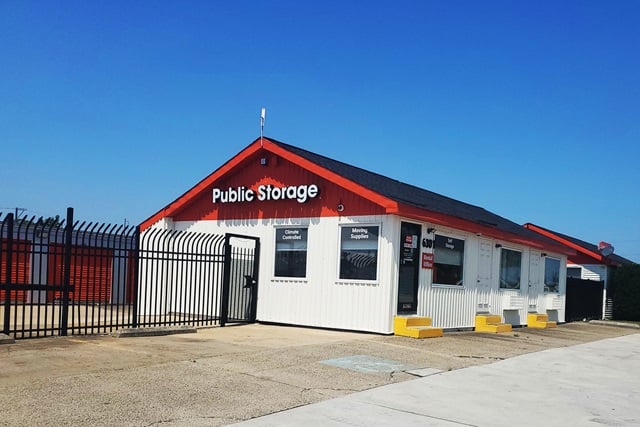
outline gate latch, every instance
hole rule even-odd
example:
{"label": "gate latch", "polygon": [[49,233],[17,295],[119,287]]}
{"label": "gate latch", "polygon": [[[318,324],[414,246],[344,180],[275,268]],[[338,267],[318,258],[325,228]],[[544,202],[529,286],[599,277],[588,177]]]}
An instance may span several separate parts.
{"label": "gate latch", "polygon": [[246,275],[244,276],[245,280],[245,283],[244,288],[249,288],[256,285],[257,284],[257,280],[256,280],[250,275]]}

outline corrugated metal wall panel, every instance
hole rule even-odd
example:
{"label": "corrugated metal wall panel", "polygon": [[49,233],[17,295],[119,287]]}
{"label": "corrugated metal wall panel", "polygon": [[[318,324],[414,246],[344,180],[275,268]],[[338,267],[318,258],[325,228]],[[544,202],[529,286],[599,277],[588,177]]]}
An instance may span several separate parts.
{"label": "corrugated metal wall panel", "polygon": [[[31,275],[31,242],[27,240],[14,240],[12,248],[11,277],[12,284],[29,284]],[[7,256],[8,244],[2,239],[0,251],[1,258],[0,261],[0,281],[5,282],[7,271]],[[12,300],[21,302],[25,301],[26,291],[13,291],[11,294]],[[5,291],[0,291],[0,301],[4,301],[5,297]]]}
{"label": "corrugated metal wall panel", "polygon": [[[521,290],[500,290],[498,281],[500,265],[500,248],[495,246],[498,242],[468,233],[439,226],[436,233],[453,235],[465,240],[464,283],[462,287],[432,285],[432,270],[422,269],[418,294],[418,314],[432,318],[434,325],[447,329],[468,328],[474,327],[476,312],[485,310],[503,316],[507,322],[517,325],[526,325],[530,302],[534,304],[539,312],[543,313],[552,310],[549,314],[560,322],[564,322],[564,304],[559,308],[559,301],[563,301],[566,287],[566,270],[561,267],[560,282],[560,291],[557,298],[547,297],[541,280],[544,276],[543,265],[540,259],[540,253],[525,247],[509,246],[522,252]],[[489,270],[479,268],[480,256],[483,263],[490,259],[491,265]],[[480,243],[490,248],[491,256],[485,253],[480,254]],[[561,266],[566,265],[566,257],[554,254],[561,262]],[[555,308],[547,307],[549,298],[553,299]],[[530,266],[531,252],[537,257]],[[484,288],[479,284],[489,282],[488,287]],[[530,268],[536,270],[530,278]],[[528,287],[530,279],[534,282],[531,288]],[[430,224],[424,224],[423,233]]]}
{"label": "corrugated metal wall panel", "polygon": [[435,286],[430,288],[425,303],[419,305],[419,311],[421,315],[424,315],[432,318],[434,326],[450,329],[474,327],[475,305],[476,297],[473,289],[464,288],[444,287]]}
{"label": "corrugated metal wall panel", "polygon": [[[307,219],[246,220],[183,222],[175,222],[176,229],[212,233],[232,232],[261,237],[260,281],[258,285],[258,320],[263,321],[387,333],[392,333],[392,315],[390,309],[393,303],[393,277],[395,270],[393,240],[395,236],[394,224],[390,216],[330,217]],[[374,282],[338,280],[340,226],[346,224],[369,225],[380,225],[378,261],[378,279]],[[307,277],[303,279],[283,279],[274,277],[275,242],[275,226],[303,225],[308,227]]]}
{"label": "corrugated metal wall panel", "polygon": [[[261,258],[258,309],[258,320],[301,325],[391,333],[393,319],[397,305],[398,262],[401,218],[383,215],[351,217],[293,218],[214,221],[183,221],[174,223],[175,229],[216,233],[231,232],[261,237]],[[437,231],[460,237],[465,239],[464,285],[460,287],[448,286],[432,286],[431,270],[420,268],[420,285],[418,291],[418,315],[432,317],[435,326],[451,329],[473,327],[479,301],[485,301],[491,313],[503,315],[513,325],[526,325],[529,299],[538,301],[538,311],[545,312],[539,302],[545,295],[528,295],[529,265],[529,248],[519,247],[523,251],[521,284],[524,288],[520,291],[501,290],[498,286],[500,255],[495,241],[440,226]],[[380,224],[378,281],[374,282],[351,282],[338,280],[340,225],[349,223],[375,225]],[[307,277],[303,279],[290,279],[274,278],[275,226],[308,225]],[[490,287],[481,293],[477,285],[480,240],[490,243],[492,254],[491,260]],[[511,295],[518,301],[522,301],[519,309],[505,311]],[[566,275],[562,268],[560,296],[564,295]],[[564,321],[564,309],[554,314],[560,321]],[[554,255],[560,258],[562,267],[566,264],[566,258]],[[429,224],[423,224],[423,237]]]}
{"label": "corrugated metal wall panel", "polygon": [[593,280],[600,281],[606,279],[606,266],[602,265],[582,265],[582,279],[589,280]]}
{"label": "corrugated metal wall panel", "polygon": [[[99,303],[110,302],[113,278],[113,250],[93,247],[73,246],[71,254],[70,284],[75,286],[75,290],[69,294],[72,301],[87,301]],[[64,244],[50,243],[48,251],[48,283],[63,284],[63,278]],[[62,298],[62,292],[50,292],[49,300]]]}

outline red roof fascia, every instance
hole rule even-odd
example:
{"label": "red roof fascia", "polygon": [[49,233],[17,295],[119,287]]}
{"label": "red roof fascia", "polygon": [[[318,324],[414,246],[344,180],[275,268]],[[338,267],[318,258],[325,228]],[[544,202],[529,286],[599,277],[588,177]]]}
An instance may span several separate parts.
{"label": "red roof fascia", "polygon": [[210,185],[256,152],[261,148],[258,139],[256,144],[255,141],[227,162],[222,166],[206,177],[189,190],[155,214],[150,217],[141,224],[141,230],[144,230],[163,218],[172,216],[176,212],[192,200],[196,196],[206,189]]}
{"label": "red roof fascia", "polygon": [[577,252],[577,254],[568,258],[568,263],[573,264],[584,265],[589,264],[593,264],[596,262],[592,257],[585,254],[581,252]]}
{"label": "red roof fascia", "polygon": [[576,252],[563,246],[545,242],[535,239],[529,239],[488,226],[471,221],[448,215],[430,211],[408,205],[400,204],[399,215],[409,218],[416,219],[466,231],[514,243],[530,246],[539,249],[570,256]]}
{"label": "red roof fascia", "polygon": [[543,228],[539,227],[534,224],[530,223],[525,223],[524,227],[556,241],[562,244],[588,256],[603,264],[611,264],[611,262],[600,254],[587,249],[582,246],[568,240],[550,231]]}
{"label": "red roof fascia", "polygon": [[143,231],[163,218],[172,216],[180,209],[186,205],[194,198],[214,182],[236,167],[248,158],[260,150],[265,150],[275,154],[334,183],[383,207],[387,213],[396,213],[398,208],[397,203],[390,199],[324,168],[279,146],[268,139],[263,137],[256,140],[234,157],[164,208],[140,224]]}

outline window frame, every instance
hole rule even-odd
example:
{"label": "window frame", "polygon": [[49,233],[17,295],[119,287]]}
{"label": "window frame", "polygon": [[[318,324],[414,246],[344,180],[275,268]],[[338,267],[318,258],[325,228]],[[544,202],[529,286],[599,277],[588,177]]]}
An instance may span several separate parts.
{"label": "window frame", "polygon": [[[561,263],[561,259],[551,256],[545,257],[544,274],[543,278],[544,292],[547,293],[551,293],[556,294],[560,293],[560,279]],[[547,281],[547,261],[550,260],[557,261],[558,267],[558,273],[557,284],[555,282],[556,290],[550,290]]]}
{"label": "window frame", "polygon": [[[512,248],[506,247],[500,247],[500,256],[498,270],[498,286],[500,290],[515,291],[521,291],[522,287],[522,281],[523,259],[523,251],[519,249]],[[508,251],[520,254],[519,265],[518,287],[507,287],[502,285],[503,277],[502,273],[503,269],[503,251]]]}
{"label": "window frame", "polygon": [[[581,266],[570,266],[572,267],[567,266],[566,271],[566,276],[567,278],[571,278],[582,279],[582,270],[583,270]],[[570,271],[575,272],[576,270],[579,272],[579,276],[575,276],[570,274]]]}
{"label": "window frame", "polygon": [[[464,287],[465,271],[466,273],[465,265],[466,253],[465,248],[467,245],[466,239],[455,235],[443,233],[435,233],[433,240],[433,249],[432,251],[434,259],[433,263],[434,267],[434,270],[432,270],[432,286],[439,287],[445,287],[460,288]],[[436,262],[436,252],[437,248],[436,241],[438,236],[446,239],[448,238],[457,240],[462,242],[462,255],[460,263],[461,274],[461,278],[458,284],[444,283],[440,283],[435,280],[437,275]]]}
{"label": "window frame", "polygon": [[[302,280],[307,278],[308,274],[308,263],[309,241],[309,226],[301,224],[300,225],[282,226],[278,226],[274,228],[274,249],[273,272],[273,276],[275,279],[279,279]],[[304,276],[290,275],[278,275],[277,263],[278,259],[278,231],[286,229],[304,229],[306,232],[305,249],[304,247],[305,257]],[[292,251],[286,251],[289,252],[294,252]]]}
{"label": "window frame", "polygon": [[[379,281],[380,271],[380,245],[382,229],[382,223],[346,223],[344,224],[339,224],[338,231],[338,254],[337,271],[336,273],[338,282],[347,283],[376,283]],[[375,276],[373,279],[353,278],[343,278],[342,276],[343,246],[342,233],[344,228],[367,228],[370,227],[377,227],[377,235],[375,251]]]}

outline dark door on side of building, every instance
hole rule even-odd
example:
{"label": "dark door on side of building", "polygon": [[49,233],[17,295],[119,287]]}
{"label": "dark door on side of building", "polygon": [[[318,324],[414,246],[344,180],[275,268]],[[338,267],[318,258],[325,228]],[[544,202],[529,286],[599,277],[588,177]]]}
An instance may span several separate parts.
{"label": "dark door on side of building", "polygon": [[421,234],[421,225],[403,222],[401,224],[399,259],[398,301],[397,313],[415,313],[417,309],[417,298],[419,279],[420,246]]}
{"label": "dark door on side of building", "polygon": [[600,319],[602,315],[603,296],[604,282],[567,277],[566,284],[566,292],[565,319],[567,322],[578,321],[585,319]]}

